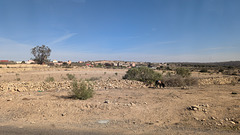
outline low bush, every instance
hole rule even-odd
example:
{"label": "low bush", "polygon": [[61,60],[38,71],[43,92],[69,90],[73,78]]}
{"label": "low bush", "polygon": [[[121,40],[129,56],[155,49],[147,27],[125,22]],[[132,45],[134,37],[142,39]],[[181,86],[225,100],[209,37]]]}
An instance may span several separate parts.
{"label": "low bush", "polygon": [[219,69],[218,72],[224,72],[224,69]]}
{"label": "low bush", "polygon": [[170,87],[174,87],[189,86],[193,86],[198,84],[198,79],[196,78],[190,77],[182,78],[184,77],[177,75],[173,75],[175,76],[166,76],[163,78],[163,82],[164,82],[166,86]]}
{"label": "low bush", "polygon": [[66,76],[67,76],[69,80],[75,80],[76,78],[74,74],[68,74],[70,73],[66,74]]}
{"label": "low bush", "polygon": [[189,77],[191,74],[190,70],[186,68],[177,68],[176,70],[176,74],[184,78],[187,77]]}
{"label": "low bush", "polygon": [[93,89],[92,85],[89,83],[82,81],[79,83],[76,81],[75,80],[72,84],[72,88],[73,87],[71,92],[71,96],[76,99],[85,100],[89,98],[93,97],[94,92]]}
{"label": "low bush", "polygon": [[209,71],[205,68],[202,69],[198,72],[202,72],[205,73]]}
{"label": "low bush", "polygon": [[157,80],[161,80],[162,76],[163,75],[159,73],[154,71],[154,70],[147,67],[139,67],[137,68],[133,68],[129,69],[123,77],[123,79],[134,80],[135,80],[147,83],[147,84],[151,84]]}
{"label": "low bush", "polygon": [[55,81],[54,77],[47,77],[45,80],[45,82],[54,82]]}
{"label": "low bush", "polygon": [[88,81],[95,81],[100,79],[100,77],[92,77],[88,79],[85,80]]}

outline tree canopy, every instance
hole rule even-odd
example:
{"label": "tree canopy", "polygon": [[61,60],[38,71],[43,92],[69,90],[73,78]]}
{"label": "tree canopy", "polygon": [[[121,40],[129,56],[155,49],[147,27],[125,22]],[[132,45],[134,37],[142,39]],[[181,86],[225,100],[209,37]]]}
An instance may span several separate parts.
{"label": "tree canopy", "polygon": [[51,50],[50,48],[44,45],[40,46],[37,46],[31,49],[31,52],[35,58],[33,60],[37,62],[39,64],[41,64],[45,63],[49,61],[48,58],[50,56]]}

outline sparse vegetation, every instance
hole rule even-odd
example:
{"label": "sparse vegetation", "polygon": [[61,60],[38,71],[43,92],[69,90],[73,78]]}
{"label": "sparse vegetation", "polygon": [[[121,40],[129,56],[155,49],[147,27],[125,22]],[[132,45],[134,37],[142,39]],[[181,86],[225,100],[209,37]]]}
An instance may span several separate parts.
{"label": "sparse vegetation", "polygon": [[190,77],[182,78],[184,77],[177,75],[173,75],[175,76],[166,76],[163,78],[163,82],[164,82],[166,86],[171,87],[176,87],[187,86],[191,86],[199,84],[198,83],[198,79],[196,78]]}
{"label": "sparse vegetation", "polygon": [[224,72],[224,69],[219,69],[218,72],[222,72],[220,73]]}
{"label": "sparse vegetation", "polygon": [[66,74],[66,76],[67,76],[69,80],[75,80],[76,78],[74,74],[68,74],[70,73]]}
{"label": "sparse vegetation", "polygon": [[45,80],[45,82],[54,82],[55,81],[54,77],[47,77]]}
{"label": "sparse vegetation", "polygon": [[118,74],[116,71],[115,75],[117,76]]}
{"label": "sparse vegetation", "polygon": [[176,74],[184,78],[187,77],[189,77],[191,74],[190,70],[186,68],[177,68],[176,70]]}
{"label": "sparse vegetation", "polygon": [[71,92],[71,96],[74,98],[82,100],[85,100],[89,98],[93,97],[94,92],[93,89],[92,85],[89,83],[82,81],[79,83],[76,81],[75,80],[72,84],[72,88],[73,87]]}
{"label": "sparse vegetation", "polygon": [[146,67],[140,67],[138,68],[133,68],[129,69],[125,75],[124,77],[123,75],[123,79],[134,80],[140,81],[144,82],[148,84],[151,84],[157,80],[161,80],[162,76],[163,75],[159,73],[154,71],[154,70],[151,69]]}
{"label": "sparse vegetation", "polygon": [[205,68],[203,68],[198,72],[207,73],[209,71]]}
{"label": "sparse vegetation", "polygon": [[95,81],[100,79],[100,77],[92,77],[88,79],[85,80],[88,81]]}
{"label": "sparse vegetation", "polygon": [[18,78],[15,80],[19,81],[22,79]]}

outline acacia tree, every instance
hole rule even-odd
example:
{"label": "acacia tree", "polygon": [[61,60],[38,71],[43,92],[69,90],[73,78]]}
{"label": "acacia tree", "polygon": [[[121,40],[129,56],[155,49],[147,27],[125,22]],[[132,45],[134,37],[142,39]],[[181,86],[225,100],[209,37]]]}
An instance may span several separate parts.
{"label": "acacia tree", "polygon": [[51,50],[50,48],[44,45],[40,46],[37,46],[31,49],[31,52],[35,58],[33,60],[37,62],[39,64],[41,64],[45,63],[49,61],[48,58],[50,56]]}

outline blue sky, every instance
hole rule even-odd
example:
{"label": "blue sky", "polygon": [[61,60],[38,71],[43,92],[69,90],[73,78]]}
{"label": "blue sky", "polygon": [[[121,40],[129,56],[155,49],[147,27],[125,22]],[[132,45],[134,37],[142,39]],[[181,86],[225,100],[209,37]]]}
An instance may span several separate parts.
{"label": "blue sky", "polygon": [[0,59],[17,60],[27,60],[33,57],[30,50],[37,45],[46,45],[53,50],[49,59],[80,61],[93,60],[116,60],[137,61],[160,62],[208,62],[221,61],[240,60],[240,0],[0,0]]}

